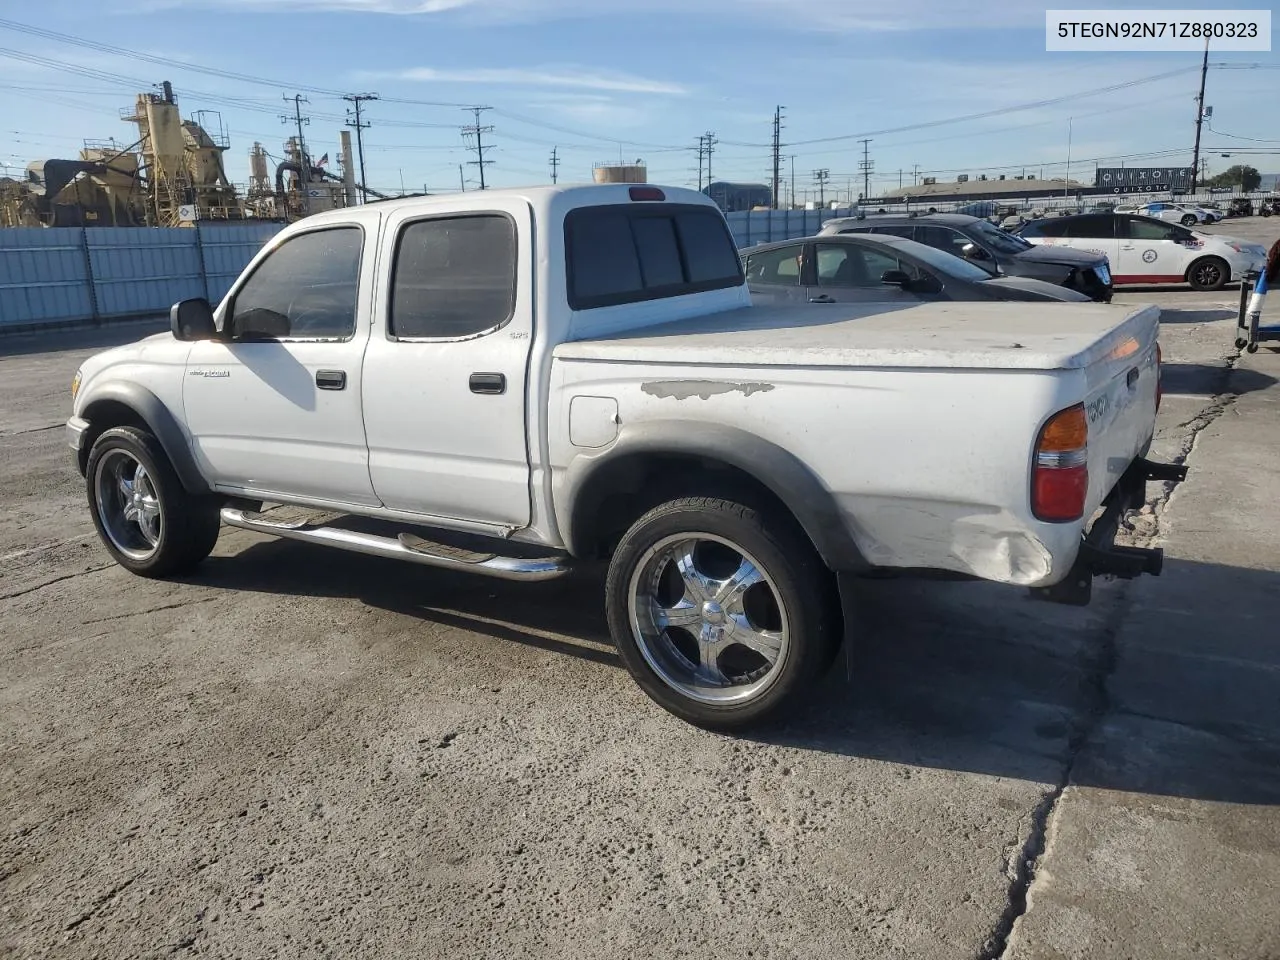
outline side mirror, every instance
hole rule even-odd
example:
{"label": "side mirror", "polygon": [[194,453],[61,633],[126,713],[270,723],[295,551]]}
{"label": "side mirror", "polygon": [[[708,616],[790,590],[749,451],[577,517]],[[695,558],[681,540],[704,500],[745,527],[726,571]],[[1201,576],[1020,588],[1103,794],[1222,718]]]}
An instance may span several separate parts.
{"label": "side mirror", "polygon": [[880,279],[882,284],[896,285],[901,287],[905,287],[911,283],[911,279],[905,271],[893,269],[884,272]]}
{"label": "side mirror", "polygon": [[193,341],[215,339],[217,335],[212,308],[209,302],[203,298],[194,298],[181,301],[173,305],[170,312],[171,330],[174,337],[181,341]]}
{"label": "side mirror", "polygon": [[973,260],[985,261],[990,259],[990,256],[985,249],[974,243],[967,243],[961,249],[965,258]]}

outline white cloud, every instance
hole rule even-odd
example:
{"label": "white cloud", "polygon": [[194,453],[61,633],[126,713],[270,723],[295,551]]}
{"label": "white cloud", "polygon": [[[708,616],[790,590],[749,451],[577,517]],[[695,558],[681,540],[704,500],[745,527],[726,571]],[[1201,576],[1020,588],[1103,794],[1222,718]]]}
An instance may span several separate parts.
{"label": "white cloud", "polygon": [[595,72],[576,68],[505,68],[443,69],[428,67],[419,67],[386,73],[367,73],[360,76],[370,79],[389,78],[409,81],[472,84],[483,84],[518,87],[545,87],[679,96],[688,92],[681,84],[650,79],[628,74]]}
{"label": "white cloud", "polygon": [[217,6],[264,10],[297,8],[311,11],[322,10],[342,12],[388,14],[398,15],[437,14],[484,2],[484,0],[161,0],[161,6]]}
{"label": "white cloud", "polygon": [[988,0],[896,0],[891,5],[878,0],[829,0],[799,9],[792,0],[700,0],[696,5],[683,0],[617,0],[603,5],[597,0],[155,0],[166,6],[216,6],[264,10],[297,8],[397,15],[425,15],[459,11],[478,26],[494,22],[535,22],[571,18],[615,17],[629,14],[678,15],[689,19],[752,18],[780,31],[899,32],[922,29],[1032,26],[1044,23],[1044,10],[1055,5],[1056,0],[1020,0],[993,4]]}

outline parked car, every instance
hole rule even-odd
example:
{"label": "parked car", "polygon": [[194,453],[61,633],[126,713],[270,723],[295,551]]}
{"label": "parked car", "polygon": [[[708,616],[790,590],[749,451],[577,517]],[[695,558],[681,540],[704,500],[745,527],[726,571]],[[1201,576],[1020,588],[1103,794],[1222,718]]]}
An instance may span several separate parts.
{"label": "parked car", "polygon": [[1131,211],[1140,216],[1181,224],[1188,227],[1210,222],[1215,219],[1208,211],[1184,204],[1162,201],[1144,204]]}
{"label": "parked car", "polygon": [[1217,290],[1230,281],[1239,280],[1248,272],[1262,269],[1267,251],[1260,245],[1246,240],[1194,231],[1178,224],[1130,214],[1091,214],[1074,217],[1028,222],[1019,231],[1019,236],[1039,246],[1055,249],[1069,248],[1107,257],[1114,267],[1113,283],[1117,284],[1188,283],[1196,290]]}
{"label": "parked car", "polygon": [[743,727],[802,701],[849,631],[859,631],[858,608],[841,611],[836,573],[936,570],[1033,589],[1042,600],[1087,604],[1094,575],[1159,574],[1161,551],[1113,544],[1122,516],[1143,504],[1148,480],[1181,480],[1184,469],[1147,462],[1160,398],[1157,307],[1064,304],[1050,325],[1020,303],[867,303],[829,308],[753,305],[726,218],[704,193],[647,184],[493,190],[393,200],[319,213],[286,226],[256,254],[216,309],[200,298],[173,305],[170,331],[88,357],[73,378],[68,438],[104,551],[140,577],[170,577],[191,569],[212,552],[222,524],[317,545],[508,580],[545,581],[583,565],[607,564],[603,604],[618,655],[648,696],[678,716],[714,728]]}
{"label": "parked car", "polygon": [[1023,277],[998,277],[968,260],[915,241],[891,235],[842,235],[775,242],[752,248],[743,258],[748,286],[754,299],[767,298],[785,302],[823,304],[846,302],[874,302],[907,303],[932,300],[967,301],[994,300],[1088,302],[1089,296],[1056,284]]}
{"label": "parked car", "polygon": [[1083,292],[1094,300],[1108,302],[1113,294],[1109,267],[1106,257],[1068,249],[1046,250],[979,218],[955,214],[936,214],[918,217],[890,216],[864,220],[841,218],[825,221],[818,236],[868,233],[901,236],[967,259],[994,274],[1043,280]]}

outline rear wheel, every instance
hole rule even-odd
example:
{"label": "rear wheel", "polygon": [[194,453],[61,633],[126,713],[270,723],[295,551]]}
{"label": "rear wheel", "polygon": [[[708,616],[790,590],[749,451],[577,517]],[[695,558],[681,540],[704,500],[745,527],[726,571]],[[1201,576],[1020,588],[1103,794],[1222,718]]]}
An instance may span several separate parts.
{"label": "rear wheel", "polygon": [[1198,219],[1195,215],[1187,214],[1181,218],[1181,224],[1188,227],[1196,225],[1198,223]]}
{"label": "rear wheel", "polygon": [[1228,264],[1223,260],[1217,257],[1204,257],[1193,262],[1187,272],[1187,280],[1194,290],[1209,291],[1217,290],[1224,286],[1229,278],[1230,272]]}
{"label": "rear wheel", "polygon": [[219,507],[212,498],[192,496],[184,489],[155,436],[132,426],[109,429],[99,436],[89,454],[86,472],[88,501],[96,529],[107,550],[119,564],[137,575],[158,578],[186,571],[207,557],[217,542],[220,526]]}
{"label": "rear wheel", "polygon": [[644,691],[668,711],[692,723],[713,729],[739,729],[783,712],[827,667],[840,641],[841,621],[835,580],[806,537],[790,519],[724,499],[691,497],[670,501],[650,510],[626,532],[611,560],[606,586],[606,606],[611,632],[623,661]]}

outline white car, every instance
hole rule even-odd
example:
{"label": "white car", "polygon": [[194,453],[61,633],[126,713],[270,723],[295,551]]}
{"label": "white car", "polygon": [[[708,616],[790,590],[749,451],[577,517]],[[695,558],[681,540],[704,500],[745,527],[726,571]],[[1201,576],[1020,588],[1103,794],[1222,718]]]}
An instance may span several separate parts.
{"label": "white car", "polygon": [[1204,209],[1188,205],[1161,201],[1146,204],[1137,208],[1133,212],[1137,215],[1174,223],[1178,223],[1189,227],[1199,224],[1213,222],[1211,215]]}
{"label": "white car", "polygon": [[1195,231],[1181,225],[1134,214],[1115,213],[1111,214],[1091,214],[1029,222],[1018,231],[1019,236],[1036,245],[1064,247],[1108,256],[1112,269],[1113,285],[1171,283],[1188,283],[1196,290],[1216,290],[1250,272],[1263,270],[1267,253],[1262,245],[1241,239]]}

